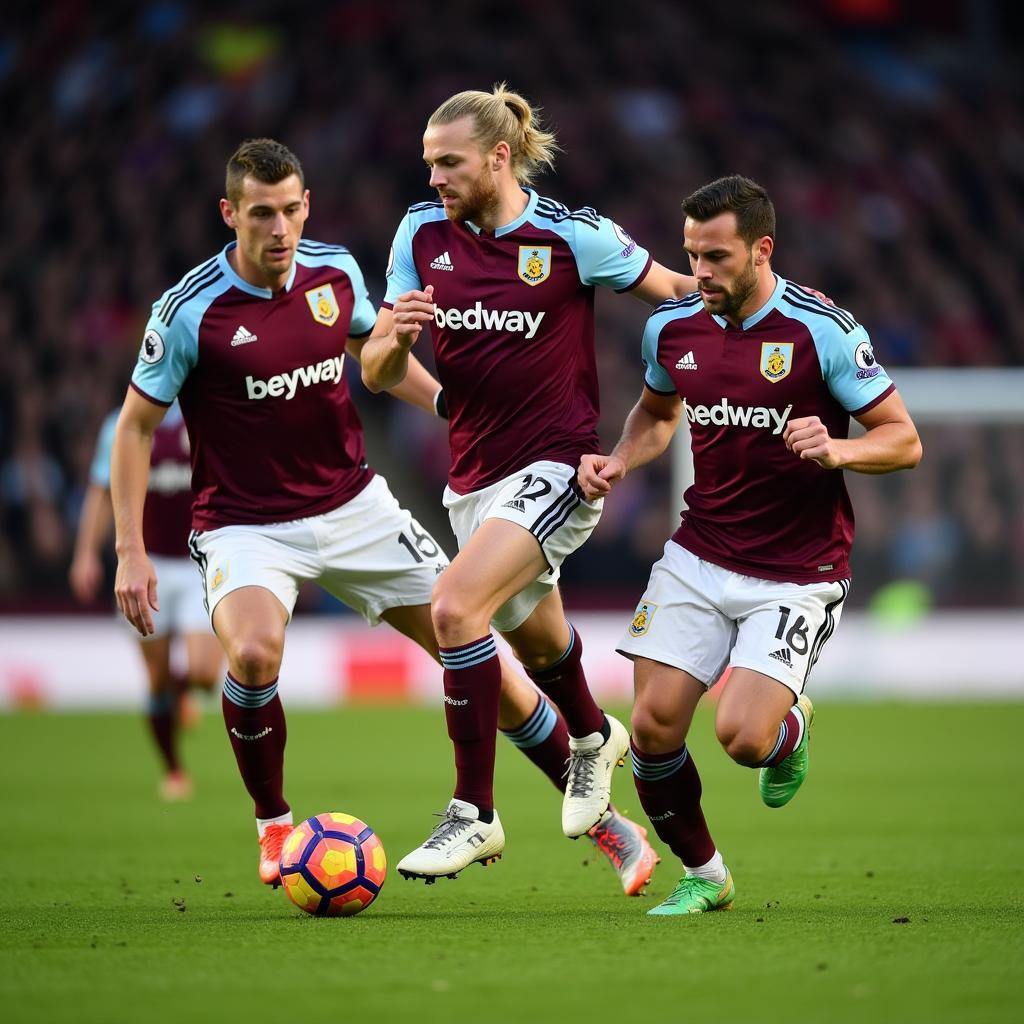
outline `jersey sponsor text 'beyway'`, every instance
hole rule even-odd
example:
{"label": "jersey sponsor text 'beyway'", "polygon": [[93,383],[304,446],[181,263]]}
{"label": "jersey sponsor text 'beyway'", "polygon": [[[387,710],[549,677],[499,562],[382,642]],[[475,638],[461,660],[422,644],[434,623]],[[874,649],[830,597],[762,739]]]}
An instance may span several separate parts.
{"label": "jersey sponsor text 'beyway'", "polygon": [[265,380],[256,379],[251,376],[246,376],[246,388],[249,399],[261,400],[267,397],[277,397],[283,394],[286,400],[293,399],[299,386],[306,387],[317,384],[340,381],[344,357],[338,356],[296,369],[288,373],[275,375]]}
{"label": "jersey sponsor text 'beyway'", "polygon": [[277,293],[249,284],[236,273],[228,257],[236,243],[186,275],[155,304],[147,329],[148,345],[140,355],[131,385],[149,400],[167,404],[177,395],[193,442],[193,528],[200,531],[231,525],[275,523],[310,517],[333,510],[359,493],[374,475],[366,463],[363,431],[342,370],[347,337],[366,337],[377,319],[355,260],[344,248],[304,239],[298,244],[293,268],[285,287]]}

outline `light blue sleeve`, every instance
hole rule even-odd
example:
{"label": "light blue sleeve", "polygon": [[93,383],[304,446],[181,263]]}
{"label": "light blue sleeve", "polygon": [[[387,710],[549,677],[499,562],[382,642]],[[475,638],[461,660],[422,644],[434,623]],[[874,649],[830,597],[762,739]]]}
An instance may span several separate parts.
{"label": "light blue sleeve", "polygon": [[870,405],[893,385],[887,373],[875,359],[868,333],[859,323],[850,333],[844,333],[840,328],[830,326],[816,332],[814,336],[825,382],[834,398],[851,414],[856,414]]}
{"label": "light blue sleeve", "polygon": [[647,270],[651,260],[649,252],[637,243],[616,223],[602,216],[598,216],[596,229],[588,223],[574,223],[574,236],[571,243],[576,259],[581,281],[585,284],[607,287],[616,291],[626,291],[635,286]]}
{"label": "light blue sleeve", "polygon": [[89,476],[90,483],[106,489],[110,488],[110,467],[113,442],[120,409],[116,409],[107,416],[102,425],[99,432],[94,456],[90,467]]}
{"label": "light blue sleeve", "polygon": [[422,288],[422,283],[414,264],[412,242],[416,227],[413,222],[413,214],[411,210],[405,215],[396,232],[391,249],[386,274],[387,287],[384,303],[391,307],[400,295],[411,290],[418,290]]}
{"label": "light blue sleeve", "polygon": [[364,337],[371,332],[376,322],[377,310],[371,301],[361,269],[354,257],[348,256],[345,268],[351,280],[354,298],[353,312],[349,330],[349,335],[356,338]]}
{"label": "light blue sleeve", "polygon": [[159,318],[157,311],[164,302],[164,297],[156,302],[146,327],[132,381],[139,391],[157,403],[169,405],[178,395],[187,377],[196,364],[198,353],[198,331],[201,320],[213,297],[206,298],[188,303],[175,311],[170,327]]}
{"label": "light blue sleeve", "polygon": [[651,390],[661,394],[676,394],[677,389],[670,375],[660,364],[657,359],[660,334],[665,325],[672,319],[672,313],[656,311],[648,318],[642,340],[642,355],[645,366],[644,384]]}

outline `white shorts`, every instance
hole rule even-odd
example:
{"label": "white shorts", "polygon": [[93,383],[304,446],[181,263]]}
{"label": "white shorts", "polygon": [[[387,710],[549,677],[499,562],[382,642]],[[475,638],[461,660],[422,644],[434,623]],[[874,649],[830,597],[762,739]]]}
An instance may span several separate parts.
{"label": "white shorts", "polygon": [[504,604],[492,618],[492,624],[499,632],[507,632],[521,625],[536,607],[556,587],[563,560],[584,543],[597,525],[603,506],[603,498],[589,503],[583,498],[576,483],[576,468],[561,463],[539,460],[521,471],[489,486],[462,496],[446,487],[442,504],[448,509],[452,528],[461,549],[486,519],[502,519],[519,524],[537,539],[548,567],[537,579]]}
{"label": "white shorts", "polygon": [[393,497],[383,476],[376,475],[360,493],[338,508],[318,516],[283,523],[229,526],[190,535],[190,547],[203,575],[210,619],[218,602],[233,591],[248,586],[260,586],[274,594],[291,615],[301,585],[313,581],[376,626],[383,612],[394,607],[429,605],[434,581],[449,562],[440,546]]}
{"label": "white shorts", "polygon": [[653,567],[647,589],[617,650],[629,658],[642,657],[684,670],[706,686],[713,685],[727,666],[749,668],[778,680],[800,696],[822,649],[837,627],[850,585],[849,580],[806,584],[791,584],[742,575],[702,560],[672,540],[666,542],[664,555]]}
{"label": "white shorts", "polygon": [[160,610],[151,612],[155,633],[141,638],[123,616],[118,616],[143,643],[170,636],[198,633],[210,634],[210,624],[204,605],[204,595],[202,583],[197,577],[195,564],[188,556],[177,558],[162,556],[150,556],[157,579],[157,592]]}

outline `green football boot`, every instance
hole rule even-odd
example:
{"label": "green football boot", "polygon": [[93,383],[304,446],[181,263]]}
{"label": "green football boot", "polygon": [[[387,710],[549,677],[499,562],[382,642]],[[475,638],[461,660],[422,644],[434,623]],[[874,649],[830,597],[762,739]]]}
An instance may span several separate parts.
{"label": "green football boot", "polygon": [[807,773],[809,760],[808,753],[810,730],[814,715],[813,705],[807,695],[801,695],[797,702],[805,721],[804,734],[798,746],[777,766],[762,767],[759,772],[759,791],[764,804],[770,807],[782,807],[790,801],[802,784]]}
{"label": "green football boot", "polygon": [[647,916],[671,916],[693,914],[721,910],[732,910],[731,904],[735,896],[735,886],[730,872],[726,868],[726,879],[720,883],[694,876],[684,876],[669,896],[661,903],[647,912]]}

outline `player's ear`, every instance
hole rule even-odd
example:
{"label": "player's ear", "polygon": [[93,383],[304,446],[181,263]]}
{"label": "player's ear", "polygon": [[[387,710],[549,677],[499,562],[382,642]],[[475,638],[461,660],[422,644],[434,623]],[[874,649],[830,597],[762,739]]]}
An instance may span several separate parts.
{"label": "player's ear", "polygon": [[510,156],[510,148],[507,142],[501,140],[491,152],[491,170],[496,172],[508,163]]}
{"label": "player's ear", "polygon": [[221,198],[219,202],[219,206],[222,218],[227,226],[233,229],[237,227],[236,216],[236,212],[232,203],[227,198]]}
{"label": "player's ear", "polygon": [[756,242],[754,247],[755,261],[755,265],[762,265],[766,263],[770,260],[774,247],[774,243],[771,236],[764,236]]}

